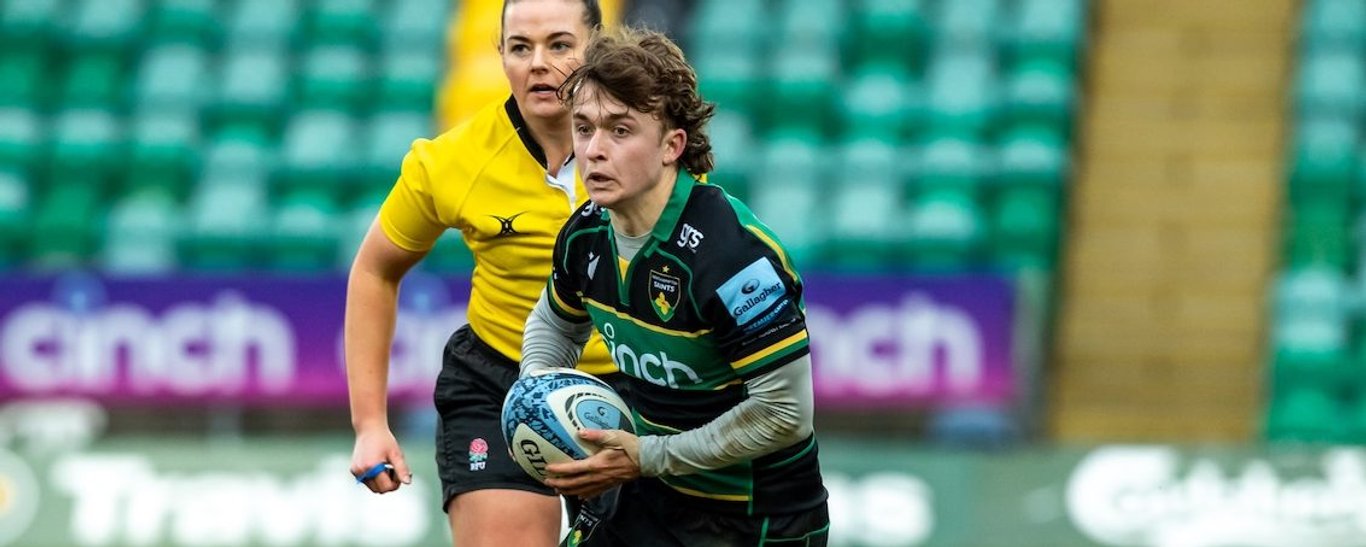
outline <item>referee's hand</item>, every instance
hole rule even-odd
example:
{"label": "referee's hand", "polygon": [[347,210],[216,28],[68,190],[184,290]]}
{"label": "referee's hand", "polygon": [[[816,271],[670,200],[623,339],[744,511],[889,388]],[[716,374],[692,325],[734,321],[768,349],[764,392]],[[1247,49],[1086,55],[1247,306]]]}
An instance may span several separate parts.
{"label": "referee's hand", "polygon": [[601,451],[585,459],[546,465],[547,477],[545,483],[562,495],[589,498],[596,496],[619,484],[638,478],[640,474],[638,451],[639,445],[638,437],[624,430],[583,430],[579,432],[580,438],[601,446]]}
{"label": "referee's hand", "polygon": [[373,492],[382,494],[396,490],[403,484],[411,484],[412,476],[401,449],[392,433],[387,428],[379,431],[367,431],[357,435],[350,468],[351,476],[359,478],[376,465],[387,462],[393,466],[393,471],[380,474],[361,483]]}

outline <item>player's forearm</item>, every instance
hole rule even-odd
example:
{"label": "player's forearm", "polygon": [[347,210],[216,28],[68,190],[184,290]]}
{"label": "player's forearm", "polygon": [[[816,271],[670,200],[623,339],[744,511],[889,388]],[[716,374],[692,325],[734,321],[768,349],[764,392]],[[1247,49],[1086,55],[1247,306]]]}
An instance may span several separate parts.
{"label": "player's forearm", "polygon": [[641,474],[645,476],[682,475],[723,467],[762,456],[792,445],[806,438],[812,433],[813,401],[810,357],[806,356],[747,382],[749,398],[700,428],[673,435],[641,437],[639,450]]}
{"label": "player's forearm", "polygon": [[528,318],[525,326],[522,349],[521,374],[525,375],[535,371],[558,367],[563,368],[574,367],[591,332],[591,324],[566,321],[555,314],[548,301],[547,294],[543,291]]}
{"label": "player's forearm", "polygon": [[387,387],[389,355],[396,324],[398,283],[359,269],[353,269],[349,279],[344,320],[344,349],[353,429],[357,431],[381,426],[387,428]]}

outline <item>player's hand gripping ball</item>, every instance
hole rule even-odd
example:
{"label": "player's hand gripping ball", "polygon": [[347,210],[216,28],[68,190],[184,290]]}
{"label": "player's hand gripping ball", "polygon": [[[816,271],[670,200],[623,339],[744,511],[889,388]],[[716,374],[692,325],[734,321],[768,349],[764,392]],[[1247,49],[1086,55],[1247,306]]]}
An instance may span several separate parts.
{"label": "player's hand gripping ball", "polygon": [[563,368],[547,372],[534,373],[516,381],[507,394],[502,409],[503,434],[514,460],[530,475],[541,481],[546,479],[546,464],[585,458],[597,452],[599,447],[578,438],[578,431],[587,429],[608,430],[618,429],[634,433],[630,411],[617,393],[606,383],[591,375],[571,369]]}

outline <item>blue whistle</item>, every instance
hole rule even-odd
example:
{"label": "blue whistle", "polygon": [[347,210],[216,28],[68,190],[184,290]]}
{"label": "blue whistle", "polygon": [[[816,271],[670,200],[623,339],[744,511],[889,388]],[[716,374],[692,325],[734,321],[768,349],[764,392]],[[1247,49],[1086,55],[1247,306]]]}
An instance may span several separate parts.
{"label": "blue whistle", "polygon": [[391,464],[382,462],[377,464],[370,468],[363,474],[356,478],[357,485],[378,477],[381,473],[392,472],[394,468]]}

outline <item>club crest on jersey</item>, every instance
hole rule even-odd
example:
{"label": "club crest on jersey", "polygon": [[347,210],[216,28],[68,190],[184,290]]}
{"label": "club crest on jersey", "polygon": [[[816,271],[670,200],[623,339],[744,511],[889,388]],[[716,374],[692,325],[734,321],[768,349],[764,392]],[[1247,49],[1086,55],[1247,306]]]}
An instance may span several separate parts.
{"label": "club crest on jersey", "polygon": [[663,266],[663,271],[649,270],[649,285],[648,292],[652,306],[662,320],[667,321],[672,317],[681,299],[681,281],[679,277],[669,274],[669,266]]}

